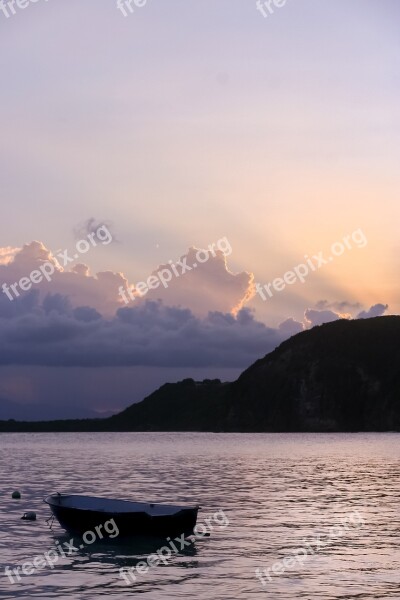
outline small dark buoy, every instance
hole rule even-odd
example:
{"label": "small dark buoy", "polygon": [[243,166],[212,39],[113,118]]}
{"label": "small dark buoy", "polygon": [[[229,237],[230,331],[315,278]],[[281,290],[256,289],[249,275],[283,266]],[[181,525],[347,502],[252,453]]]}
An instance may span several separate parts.
{"label": "small dark buoy", "polygon": [[12,498],[15,499],[20,499],[21,497],[21,495],[19,491],[14,491],[12,494]]}
{"label": "small dark buoy", "polygon": [[23,520],[35,521],[36,519],[36,513],[31,511],[32,512],[27,512],[20,518]]}

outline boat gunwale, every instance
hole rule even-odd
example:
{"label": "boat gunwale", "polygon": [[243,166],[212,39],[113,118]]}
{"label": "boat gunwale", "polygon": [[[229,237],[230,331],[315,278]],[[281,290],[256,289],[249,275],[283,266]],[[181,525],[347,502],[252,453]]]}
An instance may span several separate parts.
{"label": "boat gunwale", "polygon": [[[93,496],[88,496],[76,494],[62,494],[57,493],[48,495],[43,501],[51,507],[53,506],[65,510],[74,510],[82,512],[100,513],[105,514],[116,515],[145,514],[152,517],[174,517],[185,511],[197,511],[201,508],[198,505],[194,506],[175,505],[159,503],[141,502],[135,502],[131,500],[110,498]],[[99,508],[76,506],[69,506],[60,502],[61,498],[83,498],[91,500],[104,500],[111,503],[114,501],[120,503],[126,503],[126,505],[131,505],[131,511],[119,510],[111,505],[109,508]],[[173,509],[176,511],[162,514],[152,514],[148,511],[155,508]]]}

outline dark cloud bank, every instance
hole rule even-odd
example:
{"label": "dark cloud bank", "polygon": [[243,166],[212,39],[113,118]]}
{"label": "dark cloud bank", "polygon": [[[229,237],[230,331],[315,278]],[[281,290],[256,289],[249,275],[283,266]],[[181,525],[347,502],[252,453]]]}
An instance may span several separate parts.
{"label": "dark cloud bank", "polygon": [[[249,309],[243,308],[236,317],[220,312],[211,312],[204,318],[197,317],[189,309],[165,306],[161,301],[147,301],[136,307],[119,308],[113,318],[105,318],[92,307],[86,306],[73,308],[67,296],[47,294],[41,302],[36,290],[13,302],[0,295],[0,365],[80,366],[89,367],[119,366],[196,367],[245,367],[258,358],[269,352],[285,339],[303,329],[303,324],[289,318],[277,328],[271,328],[256,320]],[[306,324],[312,326],[338,319],[338,313],[327,310],[308,309],[305,313]],[[358,317],[377,316],[385,312],[387,305],[376,305],[369,310],[359,313]]]}
{"label": "dark cloud bank", "polygon": [[41,304],[37,292],[33,291],[14,303],[0,297],[0,365],[84,366],[90,367],[115,366],[140,366],[223,367],[244,367],[271,350],[284,339],[302,329],[302,324],[290,319],[275,330],[256,320],[249,309],[242,309],[236,317],[219,312],[211,312],[203,319],[197,317],[188,309],[166,306],[160,301],[148,301],[135,308],[130,307],[118,309],[114,317],[109,319],[103,317],[92,307],[72,308],[67,297],[58,294],[46,296]]}

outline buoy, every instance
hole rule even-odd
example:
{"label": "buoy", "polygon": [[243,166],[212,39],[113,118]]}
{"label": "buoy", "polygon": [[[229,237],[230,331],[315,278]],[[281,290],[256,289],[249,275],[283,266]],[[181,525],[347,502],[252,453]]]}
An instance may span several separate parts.
{"label": "buoy", "polygon": [[21,497],[21,493],[18,491],[14,491],[12,494],[12,498],[15,499],[20,499]]}
{"label": "buoy", "polygon": [[36,513],[31,511],[32,512],[27,512],[20,518],[23,520],[35,521],[36,519]]}

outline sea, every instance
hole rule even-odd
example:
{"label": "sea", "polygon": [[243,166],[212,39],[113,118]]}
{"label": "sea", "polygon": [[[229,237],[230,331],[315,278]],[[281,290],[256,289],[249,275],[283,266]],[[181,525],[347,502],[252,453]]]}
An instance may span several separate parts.
{"label": "sea", "polygon": [[[400,434],[258,434],[184,433],[43,433],[34,434],[0,434],[0,598],[84,600],[139,598],[143,600],[191,599],[206,600],[260,599],[355,600],[400,599]],[[109,522],[101,540],[87,534],[84,544],[50,521],[50,510],[42,499],[55,492],[91,495],[145,502],[200,505],[197,533],[183,545],[179,541],[145,538],[122,540]],[[35,522],[20,519],[28,511],[37,513]],[[21,499],[12,499],[13,491],[20,491]]]}

